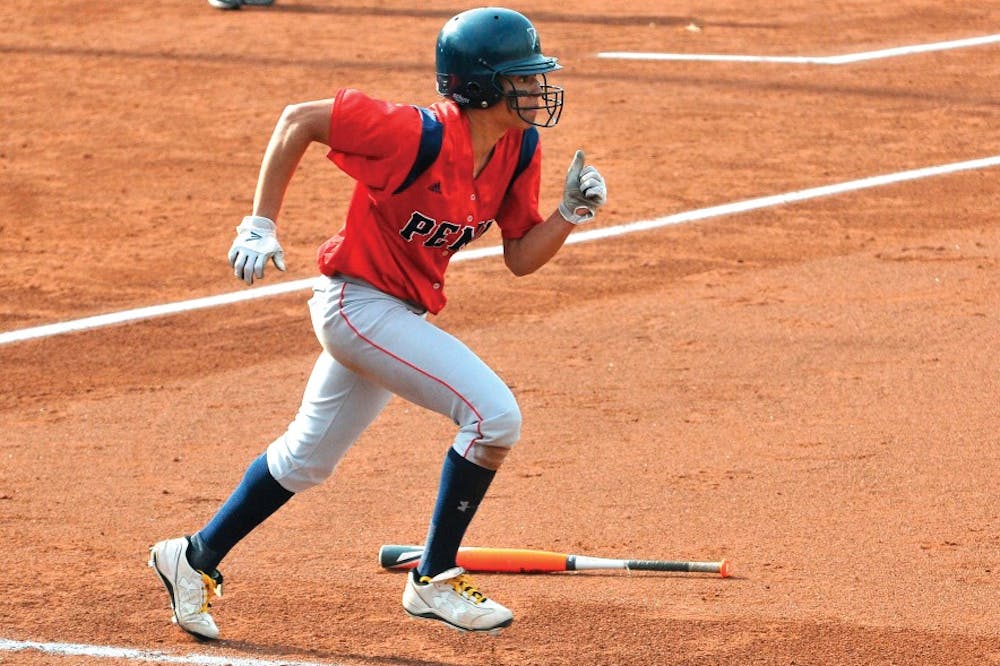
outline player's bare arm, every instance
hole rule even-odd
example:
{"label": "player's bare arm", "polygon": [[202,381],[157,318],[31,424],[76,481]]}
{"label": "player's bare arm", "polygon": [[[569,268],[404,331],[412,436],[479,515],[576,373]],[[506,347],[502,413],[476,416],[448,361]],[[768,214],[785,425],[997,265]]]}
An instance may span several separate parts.
{"label": "player's bare arm", "polygon": [[544,222],[532,228],[529,232],[519,239],[504,239],[503,246],[505,266],[516,276],[523,276],[535,272],[549,261],[558,252],[575,226],[568,222],[556,211]]}
{"label": "player's bare arm", "polygon": [[236,277],[252,285],[255,279],[263,278],[266,265],[271,260],[279,270],[285,270],[283,249],[277,239],[277,228],[275,224],[289,183],[308,146],[314,141],[329,144],[329,122],[333,100],[327,99],[291,105],[285,108],[276,125],[263,157],[254,197],[253,214],[244,217],[237,229],[237,236],[230,249],[228,258]]}
{"label": "player's bare arm", "polygon": [[504,240],[504,254],[505,264],[512,273],[519,276],[527,275],[539,269],[557,253],[575,226],[588,222],[595,216],[598,208],[605,203],[607,196],[606,184],[600,173],[592,166],[584,166],[585,158],[583,151],[578,150],[567,172],[563,200],[546,221],[530,229],[522,238]]}
{"label": "player's bare arm", "polygon": [[329,146],[330,134],[330,121],[333,99],[325,99],[290,105],[285,108],[275,127],[263,157],[253,204],[254,215],[276,221],[289,183],[303,155],[311,143],[316,142]]}

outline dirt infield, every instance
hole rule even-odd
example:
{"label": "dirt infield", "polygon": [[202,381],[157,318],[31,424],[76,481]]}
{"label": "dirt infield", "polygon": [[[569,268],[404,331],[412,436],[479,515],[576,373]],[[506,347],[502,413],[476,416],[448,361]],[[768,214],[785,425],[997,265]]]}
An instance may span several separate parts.
{"label": "dirt infield", "polygon": [[[247,464],[292,419],[318,348],[307,320],[307,291],[0,346],[0,664],[133,664],[186,655],[276,664],[455,665],[1000,664],[1000,166],[970,169],[574,244],[536,275],[514,279],[495,257],[456,263],[449,272],[449,305],[435,321],[470,344],[514,388],[525,417],[523,435],[470,529],[466,544],[556,550],[610,557],[731,560],[735,576],[630,573],[477,576],[484,589],[515,611],[516,623],[499,638],[462,635],[403,615],[401,574],[378,570],[378,545],[422,540],[452,424],[395,400],[327,483],[296,498],[238,547],[223,564],[227,595],[214,606],[224,640],[201,645],[170,624],[165,594],[144,561],[151,542],[200,528],[240,478]],[[433,103],[433,40],[444,19],[471,5],[440,2],[281,0],[272,8],[220,13],[199,0],[150,3],[12,1],[0,4],[0,118],[1,333],[99,314],[242,290],[224,260],[237,222],[249,211],[260,157],[282,105],[354,86],[387,100]],[[541,0],[510,5],[535,20],[545,51],[560,57],[568,107],[558,128],[544,131],[543,211],[554,207],[572,151],[581,146],[608,179],[610,203],[590,230],[869,177],[1000,155],[1000,43],[877,58],[847,64],[605,59],[599,51],[820,57],[958,40],[1000,32],[1000,3],[951,0],[663,3]],[[290,190],[279,226],[289,268],[266,285],[313,276],[315,248],[340,226],[350,182],[314,147]],[[472,248],[497,244],[494,232]]]}

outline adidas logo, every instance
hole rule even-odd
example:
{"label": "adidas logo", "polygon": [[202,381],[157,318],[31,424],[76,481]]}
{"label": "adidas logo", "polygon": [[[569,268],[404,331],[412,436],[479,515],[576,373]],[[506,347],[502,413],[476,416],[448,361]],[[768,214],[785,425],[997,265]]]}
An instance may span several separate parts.
{"label": "adidas logo", "polygon": [[431,192],[441,194],[442,190],[441,189],[441,185],[440,181],[436,181],[430,185],[427,189]]}

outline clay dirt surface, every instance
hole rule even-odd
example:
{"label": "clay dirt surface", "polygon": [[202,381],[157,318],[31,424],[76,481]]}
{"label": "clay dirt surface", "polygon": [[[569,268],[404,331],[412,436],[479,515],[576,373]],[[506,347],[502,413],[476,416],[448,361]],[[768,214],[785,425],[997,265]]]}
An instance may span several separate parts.
{"label": "clay dirt surface", "polygon": [[[223,564],[227,594],[213,606],[223,640],[202,645],[170,623],[166,594],[145,562],[149,544],[202,527],[255,458],[292,418],[319,347],[308,323],[306,288],[267,298],[0,346],[0,664],[136,664],[123,652],[66,654],[69,644],[201,658],[352,665],[1000,665],[1000,169],[992,165],[567,245],[542,271],[515,279],[496,257],[454,263],[448,275],[449,306],[434,321],[467,342],[511,385],[524,413],[523,433],[469,530],[466,545],[545,549],[608,557],[731,561],[734,576],[617,572],[540,575],[478,574],[480,586],[515,612],[515,624],[496,638],[461,634],[402,613],[402,575],[376,566],[379,545],[423,540],[452,423],[395,399],[327,482],[295,498],[235,549]],[[201,0],[146,2],[12,2],[0,4],[0,118],[0,332],[242,290],[225,261],[235,224],[250,210],[261,155],[282,107],[351,86],[390,101],[433,104],[434,38],[446,18],[473,5],[441,2],[280,0],[272,7],[220,13]],[[826,57],[996,34],[1000,5],[994,0],[628,2],[512,3],[535,22],[545,51],[560,58],[567,105],[560,126],[544,131],[543,213],[555,207],[573,150],[581,147],[608,180],[610,203],[582,233],[739,201],[1000,154],[1000,45],[994,43],[832,65],[771,62],[640,61],[597,58],[600,51]],[[289,271],[269,270],[263,286],[311,278],[316,247],[340,227],[351,185],[316,146],[304,158],[278,221]],[[12,641],[57,646],[56,651],[11,648]],[[498,244],[493,231],[471,249]]]}

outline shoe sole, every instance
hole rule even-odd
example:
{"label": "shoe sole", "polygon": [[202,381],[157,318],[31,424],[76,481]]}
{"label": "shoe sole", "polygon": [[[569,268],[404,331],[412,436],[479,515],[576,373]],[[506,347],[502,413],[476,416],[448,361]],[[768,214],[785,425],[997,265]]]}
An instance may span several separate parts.
{"label": "shoe sole", "polygon": [[502,629],[509,627],[513,622],[513,618],[509,619],[502,623],[493,627],[480,629],[471,629],[457,625],[431,611],[424,613],[415,613],[404,607],[404,611],[411,617],[418,619],[423,619],[436,621],[442,623],[448,627],[463,633],[484,634],[492,636],[498,636]]}
{"label": "shoe sole", "polygon": [[206,642],[216,640],[214,639],[191,631],[179,624],[176,614],[176,602],[173,587],[165,575],[160,570],[157,563],[156,555],[152,547],[150,547],[150,557],[148,562],[148,566],[154,569],[154,570],[166,589],[170,598],[172,614],[171,621],[180,628],[200,641]]}

